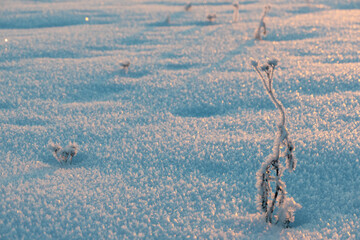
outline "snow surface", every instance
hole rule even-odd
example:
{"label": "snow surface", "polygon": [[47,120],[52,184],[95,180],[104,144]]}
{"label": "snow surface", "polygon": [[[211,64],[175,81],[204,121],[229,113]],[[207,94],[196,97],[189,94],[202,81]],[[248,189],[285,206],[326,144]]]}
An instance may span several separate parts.
{"label": "snow surface", "polygon": [[[169,239],[196,239],[360,239],[360,125],[360,4],[358,0],[321,0],[317,1],[285,0],[244,0],[239,2],[239,21],[232,24],[233,8],[231,0],[193,0],[191,11],[184,11],[186,1],[162,0],[0,0],[0,239]],[[298,166],[295,172],[284,176],[289,196],[303,206],[295,214],[295,221],[288,230],[265,224],[256,208],[256,173],[271,150],[278,112],[264,92],[260,80],[250,64],[250,57],[262,61],[276,56],[280,65],[275,72],[274,87],[287,112],[289,133],[294,142]],[[72,165],[61,166],[47,149],[49,141],[66,146],[71,140],[80,146]],[[265,20],[268,32],[261,42],[253,39],[265,4],[271,4],[271,9]],[[213,22],[207,21],[206,16],[214,12],[218,18]],[[127,73],[120,65],[127,61],[132,62]]]}

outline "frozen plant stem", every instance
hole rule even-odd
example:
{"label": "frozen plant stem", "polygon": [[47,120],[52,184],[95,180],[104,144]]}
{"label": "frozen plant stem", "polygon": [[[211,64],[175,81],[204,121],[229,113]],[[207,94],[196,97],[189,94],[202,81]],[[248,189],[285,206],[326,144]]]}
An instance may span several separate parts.
{"label": "frozen plant stem", "polygon": [[[280,113],[280,120],[278,124],[278,130],[275,137],[272,154],[269,155],[257,173],[258,203],[260,210],[265,213],[265,220],[269,223],[281,223],[284,227],[288,227],[290,222],[294,221],[294,217],[293,215],[296,209],[301,208],[302,207],[291,198],[286,198],[286,185],[281,179],[284,169],[280,162],[280,157],[285,156],[286,168],[291,172],[296,169],[296,161],[293,155],[294,146],[288,136],[288,132],[286,128],[286,117],[284,108],[281,102],[276,97],[272,86],[273,80],[273,74],[278,62],[275,58],[267,61],[265,65],[259,67],[257,61],[250,62],[258,74],[268,95]],[[280,154],[280,148],[283,144],[286,150],[284,154]],[[271,182],[275,182],[275,189],[274,194],[271,186]],[[274,216],[276,206],[278,207],[276,216]]]}
{"label": "frozen plant stem", "polygon": [[259,25],[255,33],[255,39],[257,40],[261,40],[261,29],[263,29],[263,33],[265,36],[267,32],[266,29],[266,25],[264,20],[266,15],[270,10],[271,7],[269,6],[265,6],[263,14],[261,17]]}

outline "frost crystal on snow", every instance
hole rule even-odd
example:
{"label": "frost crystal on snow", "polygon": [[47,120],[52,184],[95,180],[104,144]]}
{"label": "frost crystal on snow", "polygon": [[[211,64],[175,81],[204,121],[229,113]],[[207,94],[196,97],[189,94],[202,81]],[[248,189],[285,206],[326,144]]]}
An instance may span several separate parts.
{"label": "frost crystal on snow", "polygon": [[[284,227],[288,227],[290,222],[294,222],[294,213],[296,209],[301,208],[293,199],[286,196],[286,184],[281,179],[284,169],[280,161],[280,156],[285,156],[286,167],[291,173],[296,167],[296,160],[293,155],[294,147],[285,125],[286,123],[286,119],[285,110],[281,102],[276,98],[274,90],[272,87],[273,73],[275,68],[278,64],[278,59],[271,59],[259,68],[257,61],[253,60],[252,59],[251,64],[258,74],[270,98],[280,113],[280,119],[278,127],[278,131],[275,136],[272,155],[271,153],[256,174],[257,180],[256,186],[258,190],[257,203],[260,211],[264,212],[266,222],[271,223],[281,223]],[[280,146],[285,146],[286,150],[284,154],[280,154]],[[275,182],[275,190],[272,189],[271,182]],[[265,76],[263,75],[261,71],[265,72]]]}

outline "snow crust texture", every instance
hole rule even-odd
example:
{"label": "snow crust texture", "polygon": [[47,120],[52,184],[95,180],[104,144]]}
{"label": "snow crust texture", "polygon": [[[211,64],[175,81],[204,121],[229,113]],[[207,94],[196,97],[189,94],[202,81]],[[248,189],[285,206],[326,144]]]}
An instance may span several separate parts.
{"label": "snow crust texture", "polygon": [[[255,41],[254,34],[267,1],[259,0],[239,1],[235,23],[233,2],[221,0],[195,0],[186,12],[187,1],[171,0],[85,0],[1,0],[0,5],[0,239],[296,239],[360,239],[360,63],[360,3],[356,0],[322,0],[316,1],[274,0],[265,19],[267,34]],[[274,87],[287,112],[288,130],[291,135],[298,164],[294,172],[283,176],[290,197],[302,206],[288,229],[267,225],[256,209],[256,172],[271,149],[278,113],[264,91],[249,60],[275,58],[279,61],[274,77]],[[47,148],[50,141],[65,147],[69,142],[77,143],[77,153],[70,164],[61,165]],[[214,13],[217,17],[211,21],[205,17]]]}

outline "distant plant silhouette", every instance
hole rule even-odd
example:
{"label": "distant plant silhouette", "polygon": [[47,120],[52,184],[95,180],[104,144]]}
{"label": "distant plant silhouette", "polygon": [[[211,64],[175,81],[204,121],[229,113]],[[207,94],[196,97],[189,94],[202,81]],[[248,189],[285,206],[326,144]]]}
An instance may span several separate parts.
{"label": "distant plant silhouette", "polygon": [[[274,224],[280,223],[283,227],[288,227],[290,222],[294,222],[294,212],[302,206],[295,202],[294,199],[286,196],[286,184],[281,179],[282,176],[285,169],[280,162],[280,157],[285,157],[286,167],[290,172],[295,170],[297,162],[293,154],[294,146],[289,136],[286,126],[286,119],[285,110],[281,102],[276,98],[274,90],[272,87],[273,77],[274,70],[278,63],[277,59],[267,60],[267,63],[260,67],[258,66],[258,62],[254,60],[250,62],[258,74],[268,95],[280,113],[280,120],[278,126],[278,130],[276,134],[272,151],[273,151],[266,159],[257,173],[257,183],[258,195],[257,197],[258,207],[260,211],[264,212],[266,222]],[[281,146],[285,146],[285,152],[282,154],[280,150]],[[277,211],[274,210],[277,206]]]}
{"label": "distant plant silhouette", "polygon": [[165,20],[165,23],[168,24],[170,24],[171,19],[171,15],[170,14],[168,15],[167,16]]}
{"label": "distant plant silhouette", "polygon": [[207,17],[208,21],[213,22],[214,22],[216,18],[216,14],[212,13],[214,14],[208,14]]}
{"label": "distant plant silhouette", "polygon": [[128,70],[130,65],[130,61],[126,61],[121,63],[120,64],[124,70],[126,74],[127,72],[128,74]]}
{"label": "distant plant silhouette", "polygon": [[266,35],[267,33],[265,21],[264,22],[265,17],[270,10],[271,7],[268,5],[269,6],[265,6],[263,13],[261,17],[259,25],[255,32],[255,39],[260,40],[261,40],[261,33],[263,33],[263,35]]}
{"label": "distant plant silhouette", "polygon": [[49,142],[48,147],[48,148],[52,153],[53,155],[60,164],[66,163],[69,161],[70,165],[72,162],[72,158],[77,155],[78,147],[78,145],[74,142],[70,142],[67,146],[63,148],[58,144],[52,143],[54,142]]}
{"label": "distant plant silhouette", "polygon": [[192,7],[192,5],[193,4],[189,3],[185,6],[185,11],[190,11]]}
{"label": "distant plant silhouette", "polygon": [[239,4],[236,2],[234,2],[233,5],[234,9],[233,16],[233,22],[237,22],[239,17]]}

